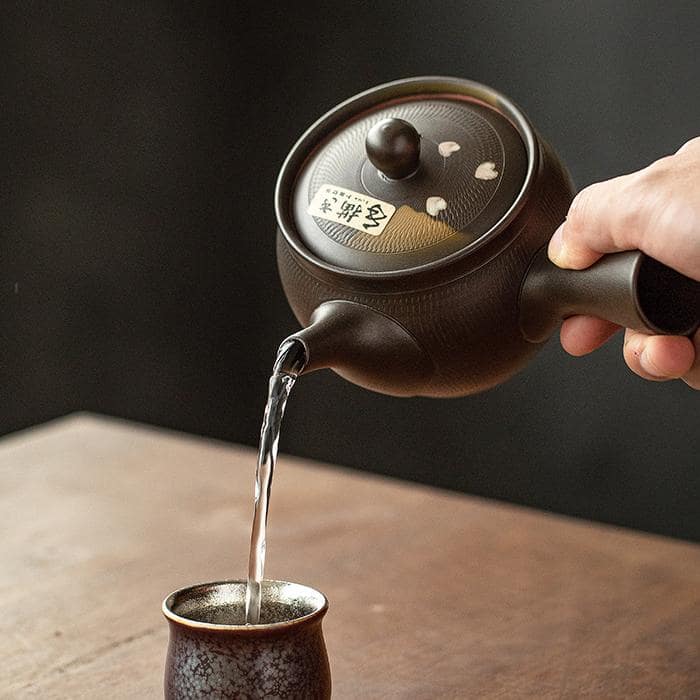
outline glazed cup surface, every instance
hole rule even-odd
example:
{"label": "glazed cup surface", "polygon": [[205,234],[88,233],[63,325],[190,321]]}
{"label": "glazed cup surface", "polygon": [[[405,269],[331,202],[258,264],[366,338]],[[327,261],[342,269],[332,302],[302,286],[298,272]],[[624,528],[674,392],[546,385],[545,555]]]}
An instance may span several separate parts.
{"label": "glazed cup surface", "polygon": [[313,588],[290,582],[265,580],[262,587],[261,625],[245,625],[245,581],[224,581],[200,584],[175,591],[164,600],[162,609],[171,629],[165,671],[165,699],[189,700],[197,698],[330,698],[331,685],[328,659],[321,624],[328,607],[325,596]]}

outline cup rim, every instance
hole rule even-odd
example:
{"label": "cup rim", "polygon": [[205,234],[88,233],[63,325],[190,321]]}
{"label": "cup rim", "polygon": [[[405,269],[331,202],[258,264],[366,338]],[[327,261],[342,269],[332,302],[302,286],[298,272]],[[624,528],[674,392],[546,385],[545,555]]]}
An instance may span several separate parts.
{"label": "cup rim", "polygon": [[327,612],[329,605],[328,600],[322,592],[305,584],[288,581],[272,579],[264,579],[263,584],[276,584],[296,586],[306,589],[310,592],[321,597],[322,603],[320,607],[305,615],[289,620],[270,623],[252,625],[246,624],[226,624],[203,622],[179,615],[170,608],[177,597],[203,587],[214,587],[233,584],[247,585],[247,580],[241,579],[230,579],[199,583],[177,589],[169,594],[162,602],[161,611],[168,621],[188,628],[218,632],[233,631],[246,634],[254,634],[260,631],[271,631],[288,629],[323,617]]}

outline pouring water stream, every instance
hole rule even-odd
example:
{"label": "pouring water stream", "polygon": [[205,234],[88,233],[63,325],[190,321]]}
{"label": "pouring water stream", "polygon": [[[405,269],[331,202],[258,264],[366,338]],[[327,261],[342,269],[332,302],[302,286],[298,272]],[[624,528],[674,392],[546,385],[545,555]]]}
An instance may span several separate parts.
{"label": "pouring water stream", "polygon": [[306,362],[306,354],[304,346],[298,341],[285,341],[279,348],[269,384],[268,397],[262,425],[256,473],[254,514],[251,535],[245,608],[246,624],[259,624],[261,607],[261,586],[264,574],[266,543],[266,529],[272,481],[278,450],[280,430],[287,401],[296,379],[303,369]]}

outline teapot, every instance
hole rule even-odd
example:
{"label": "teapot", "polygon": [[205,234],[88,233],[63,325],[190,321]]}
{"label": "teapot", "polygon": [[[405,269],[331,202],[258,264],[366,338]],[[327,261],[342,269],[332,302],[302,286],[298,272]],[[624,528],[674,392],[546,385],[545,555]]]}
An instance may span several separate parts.
{"label": "teapot", "polygon": [[609,254],[584,271],[560,270],[547,259],[546,245],[557,226],[564,220],[575,191],[570,178],[555,152],[535,131],[524,113],[503,94],[473,81],[447,77],[417,77],[390,82],[358,94],[326,113],[301,136],[282,165],[275,191],[278,268],[284,292],[303,329],[288,338],[282,370],[300,374],[327,367],[357,385],[389,395],[445,397],[473,394],[502,383],[527,364],[565,317],[575,314],[593,315],[623,326],[656,334],[689,335],[698,327],[700,316],[700,285],[638,251]]}

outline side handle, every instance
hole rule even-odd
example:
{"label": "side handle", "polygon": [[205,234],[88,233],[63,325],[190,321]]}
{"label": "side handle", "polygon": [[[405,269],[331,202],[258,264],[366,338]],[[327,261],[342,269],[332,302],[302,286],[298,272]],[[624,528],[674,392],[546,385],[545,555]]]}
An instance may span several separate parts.
{"label": "side handle", "polygon": [[545,342],[563,319],[573,315],[584,314],[604,319],[625,327],[654,334],[669,335],[692,335],[700,323],[700,283],[681,274],[639,251],[631,251],[607,255],[585,270],[565,270],[557,267],[549,260],[544,245],[534,257],[521,288],[519,303],[519,316],[521,332],[528,341],[535,343]]}

